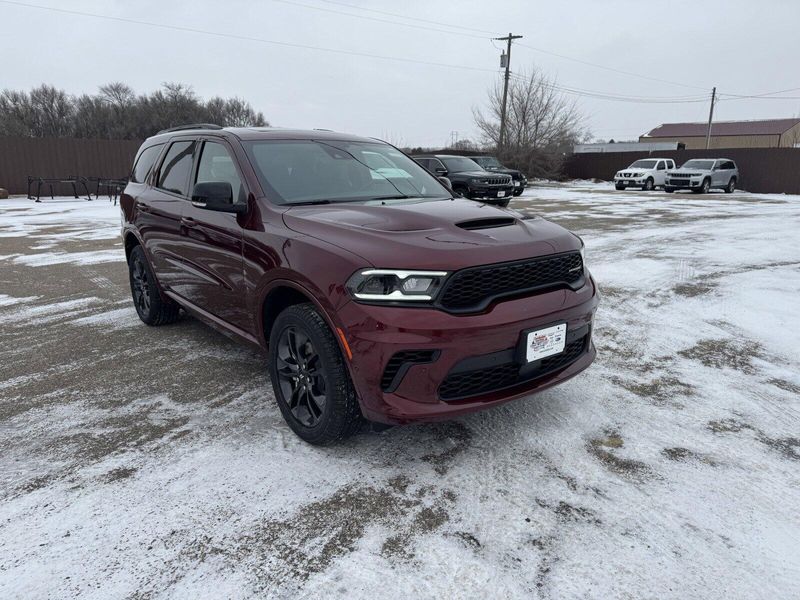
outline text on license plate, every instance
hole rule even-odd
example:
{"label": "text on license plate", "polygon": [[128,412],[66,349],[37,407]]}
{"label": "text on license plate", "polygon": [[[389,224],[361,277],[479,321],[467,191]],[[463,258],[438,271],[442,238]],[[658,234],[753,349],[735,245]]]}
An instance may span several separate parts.
{"label": "text on license plate", "polygon": [[497,197],[504,197],[506,192],[504,191],[498,191],[497,193]]}
{"label": "text on license plate", "polygon": [[556,354],[561,353],[565,347],[567,325],[564,323],[543,329],[527,333],[526,348],[526,362],[532,362]]}

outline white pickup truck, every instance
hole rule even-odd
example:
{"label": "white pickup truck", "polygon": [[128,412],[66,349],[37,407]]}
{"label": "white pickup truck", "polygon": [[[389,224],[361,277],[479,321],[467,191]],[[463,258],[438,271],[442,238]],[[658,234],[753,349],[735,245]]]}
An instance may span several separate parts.
{"label": "white pickup truck", "polygon": [[647,191],[652,190],[656,187],[663,187],[665,184],[665,178],[668,169],[675,169],[675,163],[673,159],[663,158],[638,159],[627,168],[617,172],[614,177],[615,186],[617,190],[624,190],[628,187],[638,187]]}

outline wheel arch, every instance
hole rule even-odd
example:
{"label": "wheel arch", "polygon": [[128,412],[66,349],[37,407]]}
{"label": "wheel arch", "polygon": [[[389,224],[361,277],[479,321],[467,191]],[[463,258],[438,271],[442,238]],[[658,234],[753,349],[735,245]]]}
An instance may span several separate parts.
{"label": "wheel arch", "polygon": [[339,332],[339,328],[331,317],[331,312],[320,303],[313,292],[296,282],[288,280],[274,280],[267,289],[260,303],[258,330],[263,337],[262,342],[264,348],[268,348],[270,334],[275,321],[279,313],[290,306],[297,304],[308,303],[313,304],[331,329],[344,355],[345,352]]}

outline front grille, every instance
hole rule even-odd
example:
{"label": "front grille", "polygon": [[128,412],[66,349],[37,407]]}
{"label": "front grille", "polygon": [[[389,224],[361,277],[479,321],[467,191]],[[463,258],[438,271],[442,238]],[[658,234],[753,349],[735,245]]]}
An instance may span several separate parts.
{"label": "front grille", "polygon": [[492,177],[490,178],[482,179],[481,182],[490,185],[508,185],[512,182],[510,177]]}
{"label": "front grille", "polygon": [[622,173],[623,178],[624,177],[629,178],[632,176],[632,173],[630,172],[626,172]]}
{"label": "front grille", "polygon": [[495,298],[576,283],[583,277],[584,272],[580,252],[572,252],[547,257],[507,263],[500,263],[465,269],[455,273],[446,281],[439,304],[446,310],[459,311],[480,310],[489,304]]}
{"label": "front grille", "polygon": [[509,362],[485,368],[458,372],[451,372],[442,383],[439,388],[439,395],[442,400],[451,401],[500,390],[522,383],[532,381],[561,369],[567,366],[579,358],[586,348],[589,336],[587,335],[566,345],[562,353],[545,358],[540,361],[538,367],[531,371],[522,370],[521,365],[515,362]]}
{"label": "front grille", "polygon": [[381,387],[383,391],[388,392],[394,391],[399,385],[406,371],[414,364],[420,364],[433,362],[437,356],[438,350],[404,350],[396,353],[389,359],[383,373],[381,380]]}
{"label": "front grille", "polygon": [[673,178],[688,178],[692,176],[690,174],[678,173],[674,173],[670,175]]}

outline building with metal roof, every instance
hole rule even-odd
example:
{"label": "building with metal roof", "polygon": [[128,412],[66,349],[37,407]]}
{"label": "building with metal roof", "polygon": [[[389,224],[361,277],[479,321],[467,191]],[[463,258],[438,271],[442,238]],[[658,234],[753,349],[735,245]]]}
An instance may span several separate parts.
{"label": "building with metal roof", "polygon": [[[712,123],[710,148],[800,147],[800,117],[793,118],[762,120],[734,121],[716,121]],[[685,144],[686,149],[706,149],[707,123],[699,122],[697,123],[668,123],[660,125],[639,138],[639,142],[679,142]]]}

